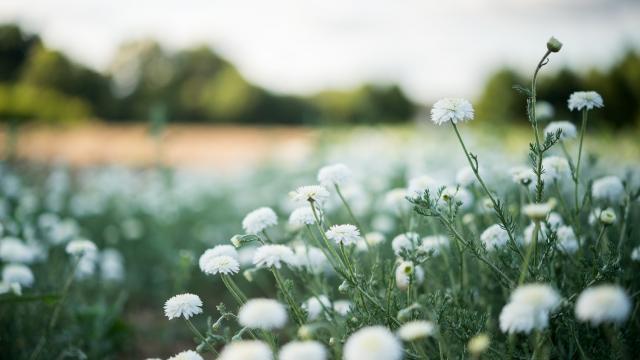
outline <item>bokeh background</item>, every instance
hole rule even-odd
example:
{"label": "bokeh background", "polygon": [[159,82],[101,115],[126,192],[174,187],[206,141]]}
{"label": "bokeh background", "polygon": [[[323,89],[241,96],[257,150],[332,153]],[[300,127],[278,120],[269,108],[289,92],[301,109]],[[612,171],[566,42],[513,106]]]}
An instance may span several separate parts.
{"label": "bokeh background", "polygon": [[[371,192],[406,185],[406,178],[426,172],[450,178],[463,160],[450,133],[428,122],[429,105],[443,97],[465,97],[473,101],[477,118],[464,129],[466,138],[488,164],[508,158],[524,164],[531,129],[525,115],[525,99],[511,88],[517,84],[528,85],[532,72],[552,34],[565,44],[543,70],[537,96],[553,108],[552,120],[578,120],[566,107],[567,97],[575,90],[595,90],[603,96],[606,108],[590,113],[588,149],[616,166],[639,163],[640,153],[640,2],[634,0],[407,0],[401,1],[227,0],[4,0],[0,2],[0,148],[2,155],[0,191],[19,208],[26,194],[41,200],[33,211],[56,215],[50,226],[54,234],[81,235],[122,254],[126,275],[118,285],[98,283],[80,286],[74,296],[75,325],[64,329],[70,338],[90,340],[74,344],[91,358],[135,358],[167,356],[193,345],[183,328],[168,325],[161,308],[168,296],[190,289],[208,300],[207,311],[214,314],[216,301],[221,299],[220,283],[198,272],[194,262],[202,251],[241,232],[240,219],[249,211],[264,204],[275,208],[284,220],[290,210],[285,194],[299,184],[313,183],[317,167],[334,162],[347,162]],[[26,325],[3,324],[2,332],[30,334],[41,326],[36,322]],[[45,288],[55,289],[63,263],[46,269]],[[368,219],[374,228],[385,219]],[[346,195],[357,204],[358,192]],[[353,205],[365,209],[372,203]]]}

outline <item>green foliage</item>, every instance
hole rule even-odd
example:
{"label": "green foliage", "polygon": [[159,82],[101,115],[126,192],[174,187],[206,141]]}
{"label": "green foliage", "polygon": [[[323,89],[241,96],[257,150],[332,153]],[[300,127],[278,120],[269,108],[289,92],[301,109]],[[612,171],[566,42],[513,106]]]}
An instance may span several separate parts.
{"label": "green foliage", "polygon": [[27,85],[16,85],[0,84],[0,117],[6,119],[24,121],[34,119],[44,122],[66,122],[83,120],[91,115],[89,104],[85,101],[79,98],[69,96],[51,89]]}

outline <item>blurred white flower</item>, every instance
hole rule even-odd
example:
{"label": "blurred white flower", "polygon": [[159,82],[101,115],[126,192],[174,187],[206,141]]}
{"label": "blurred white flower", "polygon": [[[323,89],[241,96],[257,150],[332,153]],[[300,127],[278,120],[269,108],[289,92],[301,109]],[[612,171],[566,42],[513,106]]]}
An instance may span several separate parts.
{"label": "blurred white flower", "polygon": [[469,340],[467,347],[469,351],[473,356],[477,357],[488,349],[490,344],[490,339],[488,335],[484,334],[478,334]]}
{"label": "blurred white flower", "polygon": [[536,116],[537,120],[541,121],[545,121],[549,120],[553,118],[555,114],[555,111],[553,107],[549,102],[543,101],[537,101],[535,111],[536,109]]}
{"label": "blurred white flower", "polygon": [[403,251],[411,251],[415,250],[419,243],[420,237],[418,233],[412,232],[409,232],[397,235],[392,241],[391,245],[394,252],[396,256],[400,256]]}
{"label": "blurred white flower", "polygon": [[385,241],[385,235],[379,232],[369,232],[357,241],[356,245],[358,251],[368,251],[369,247],[373,248],[373,247],[377,246]]}
{"label": "blurred white flower", "polygon": [[9,264],[5,265],[2,271],[2,281],[7,284],[18,284],[24,287],[29,287],[33,285],[34,281],[34,277],[33,273],[30,268],[22,264]]}
{"label": "blurred white flower", "polygon": [[218,274],[231,275],[238,273],[240,269],[240,265],[237,259],[230,256],[224,255],[214,257],[207,260],[201,267],[202,270],[205,274],[214,275]]}
{"label": "blurred white flower", "polygon": [[593,326],[597,326],[603,323],[607,323],[620,324],[626,321],[630,313],[632,306],[631,300],[623,288],[617,285],[604,284],[585,289],[579,296],[576,302],[575,311],[577,319],[584,322],[588,322]]}
{"label": "blurred white flower", "polygon": [[296,260],[292,249],[284,245],[277,244],[275,245],[261,245],[255,252],[253,258],[253,264],[258,267],[270,267],[281,268],[282,263],[289,265],[296,265]]}
{"label": "blurred white flower", "polygon": [[564,253],[570,254],[574,254],[579,248],[579,244],[576,236],[573,230],[570,226],[559,226],[556,231],[557,232],[558,246]]}
{"label": "blurred white flower", "polygon": [[282,347],[279,353],[279,360],[327,360],[327,352],[324,346],[316,341],[310,340],[308,341],[293,341],[288,343]]}
{"label": "blurred white flower", "polygon": [[308,270],[309,272],[318,274],[327,271],[331,268],[327,258],[321,249],[316,247],[305,245],[299,245],[295,247],[296,265],[304,268]]}
{"label": "blurred white flower", "polygon": [[5,262],[30,264],[34,261],[37,255],[33,248],[29,246],[25,243],[19,239],[14,237],[4,237],[0,242],[0,259]]}
{"label": "blurred white flower", "polygon": [[263,298],[249,299],[240,309],[238,313],[238,321],[242,326],[254,329],[270,330],[282,328],[287,323],[287,312],[284,306],[276,300]]}
{"label": "blurred white flower", "polygon": [[333,308],[335,312],[342,316],[345,316],[350,312],[353,305],[350,301],[346,300],[336,300],[333,305]]}
{"label": "blurred white flower", "polygon": [[471,120],[474,118],[474,110],[470,102],[464,99],[458,98],[445,98],[436,102],[431,109],[431,121],[438,125],[442,125],[442,124],[450,121],[454,123],[463,122]]}
{"label": "blurred white flower", "polygon": [[545,136],[554,136],[559,130],[561,131],[560,138],[561,140],[572,139],[576,138],[577,132],[575,125],[568,121],[555,121],[549,123],[544,130]]}
{"label": "blurred white flower", "polygon": [[528,334],[535,330],[542,330],[548,326],[548,313],[537,311],[531,306],[524,304],[511,302],[504,306],[499,316],[500,328],[502,332],[510,334],[517,333],[523,333]]}
{"label": "blurred white flower", "polygon": [[402,340],[410,342],[421,339],[434,335],[436,331],[436,327],[432,322],[424,320],[416,320],[405,323],[397,330],[397,334]]}
{"label": "blurred white flower", "polygon": [[568,108],[572,111],[577,110],[579,111],[585,109],[590,110],[594,108],[600,108],[604,106],[602,97],[598,93],[594,91],[578,91],[571,94],[568,100]]}
{"label": "blurred white flower", "polygon": [[562,180],[570,175],[570,167],[568,162],[565,157],[553,156],[550,156],[543,158],[542,163],[543,172],[542,177],[544,181],[548,186],[554,181],[558,181]]}
{"label": "blurred white flower", "polygon": [[437,181],[433,178],[427,175],[423,175],[421,176],[415,177],[409,180],[408,193],[407,195],[413,198],[422,197],[427,189],[429,192],[429,196],[432,198],[436,198],[439,187],[441,187],[441,183]]}
{"label": "blurred white flower", "polygon": [[277,225],[277,215],[271,208],[267,207],[262,207],[252,211],[246,215],[242,222],[242,226],[244,230],[247,234],[257,234],[272,226]]}
{"label": "blurred white flower", "polygon": [[465,210],[470,208],[473,202],[473,196],[470,191],[464,188],[460,188],[453,186],[448,186],[442,191],[441,196],[437,204],[442,207],[447,207],[449,203],[455,204],[460,203],[460,208]]}
{"label": "blurred white flower", "polygon": [[113,281],[118,282],[123,280],[125,276],[124,260],[122,256],[118,250],[114,249],[104,249],[100,254],[100,273],[103,280],[109,281]]}
{"label": "blurred white flower", "polygon": [[551,286],[540,283],[531,283],[517,287],[511,295],[510,302],[524,304],[534,307],[532,308],[537,311],[549,312],[554,310],[560,305],[560,296]]}
{"label": "blurred white flower", "polygon": [[[466,166],[458,170],[456,174],[456,183],[461,186],[464,187],[468,187],[475,183],[477,180],[475,174],[470,166]],[[478,173],[482,173],[481,168]]]}
{"label": "blurred white flower", "polygon": [[264,342],[256,340],[242,340],[240,341],[234,341],[225,346],[217,360],[273,360],[273,355],[269,346]]}
{"label": "blurred white flower", "polygon": [[524,205],[522,209],[523,213],[533,221],[541,221],[545,220],[553,208],[553,203],[548,202],[546,203],[533,203]]}
{"label": "blurred white flower", "polygon": [[292,199],[298,203],[305,204],[309,202],[313,202],[319,205],[323,205],[329,197],[329,193],[326,188],[320,185],[311,185],[307,186],[303,186],[299,187],[294,191],[289,194]]}
{"label": "blurred white flower", "polygon": [[176,318],[183,317],[187,319],[202,312],[202,300],[196,295],[188,293],[173,296],[165,302],[164,308],[165,316],[169,318],[169,320]]}
{"label": "blurred white flower", "polygon": [[15,283],[8,283],[4,281],[0,281],[0,294],[7,294],[5,293],[11,292],[16,295],[21,296],[22,294],[22,287],[19,283],[13,282]]}
{"label": "blurred white flower", "polygon": [[498,224],[493,224],[483,231],[480,237],[480,239],[488,251],[494,250],[502,247],[506,245],[509,239],[507,231]]}
{"label": "blurred white flower", "polygon": [[402,345],[390,330],[382,326],[371,326],[362,328],[351,335],[347,340],[344,346],[343,352],[344,360],[400,360],[403,356],[403,352]]}
{"label": "blurred white flower", "polygon": [[618,204],[622,202],[624,198],[625,194],[624,186],[621,180],[616,176],[608,176],[597,179],[593,182],[592,187],[592,195],[595,200],[608,202],[614,204]]}
{"label": "blurred white flower", "polygon": [[385,194],[384,201],[386,207],[396,214],[401,213],[407,209],[410,204],[406,198],[408,194],[407,189],[401,188],[396,188],[389,191]]}
{"label": "blurred white flower", "polygon": [[233,258],[237,260],[239,257],[238,251],[233,247],[235,246],[224,244],[226,245],[218,245],[210,249],[207,249],[200,257],[198,263],[199,263],[199,267],[201,271],[205,272],[206,264],[212,259],[221,256],[228,256]]}
{"label": "blurred white flower", "polygon": [[202,356],[198,353],[195,351],[191,350],[187,350],[179,353],[169,358],[168,360],[204,360]]}
{"label": "blurred white flower", "polygon": [[318,173],[317,179],[320,183],[322,185],[328,188],[337,185],[342,185],[350,179],[351,175],[351,171],[346,165],[338,163],[340,164],[329,165],[321,168]]}
{"label": "blurred white flower", "polygon": [[412,281],[414,285],[419,285],[423,283],[424,279],[424,270],[419,266],[414,266],[413,262],[409,261],[403,261],[396,267],[395,274],[396,284],[397,288],[403,291],[407,289]]}
{"label": "blurred white flower", "polygon": [[589,215],[588,221],[591,226],[596,225],[597,222],[607,225],[615,224],[617,220],[617,216],[615,212],[612,208],[603,209],[599,208],[594,208]]}
{"label": "blurred white flower", "polygon": [[445,235],[438,234],[440,235],[430,235],[422,238],[421,242],[418,248],[418,250],[426,254],[431,253],[435,256],[439,255],[441,249],[449,246],[449,238]]}
{"label": "blurred white flower", "polygon": [[532,169],[528,167],[520,166],[509,169],[509,173],[511,174],[512,180],[515,183],[526,187],[531,190],[535,189],[536,176]]}
{"label": "blurred white flower", "polygon": [[340,225],[333,225],[327,230],[325,234],[327,238],[334,241],[338,244],[342,244],[347,246],[354,244],[361,239],[360,233],[359,229],[355,226],[350,224],[342,224]]}
{"label": "blurred white flower", "polygon": [[97,248],[95,244],[89,240],[81,239],[70,241],[67,245],[65,249],[67,253],[73,256],[83,256],[88,254],[97,252]]}
{"label": "blurred white flower", "polygon": [[551,227],[551,229],[559,229],[557,228],[564,224],[562,217],[559,213],[555,212],[550,212],[546,220],[546,222],[548,222]]}
{"label": "blurred white flower", "polygon": [[289,218],[289,224],[295,228],[303,227],[306,225],[313,225],[315,222],[315,218],[312,209],[308,206],[304,206],[294,210],[291,214]]}
{"label": "blurred white flower", "polygon": [[636,246],[631,252],[630,258],[634,261],[639,261],[640,263],[640,246]]}
{"label": "blurred white flower", "polygon": [[308,299],[302,304],[302,308],[307,311],[309,320],[313,320],[317,319],[319,315],[327,310],[332,309],[331,300],[325,295],[321,295],[317,296],[314,296]]}

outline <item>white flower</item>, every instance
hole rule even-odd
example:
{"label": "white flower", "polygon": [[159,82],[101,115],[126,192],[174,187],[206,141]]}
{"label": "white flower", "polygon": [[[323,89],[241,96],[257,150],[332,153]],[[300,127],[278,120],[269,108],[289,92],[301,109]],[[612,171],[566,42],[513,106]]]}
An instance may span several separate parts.
{"label": "white flower", "polygon": [[401,188],[396,188],[389,191],[385,194],[384,202],[387,207],[392,211],[396,213],[400,213],[406,208],[408,207],[409,203],[406,198],[408,194],[407,189]]}
{"label": "white flower", "polygon": [[300,245],[295,247],[296,265],[304,268],[308,270],[309,272],[318,274],[330,269],[330,265],[326,256],[321,249],[311,246]]}
{"label": "white flower", "polygon": [[308,186],[303,186],[299,187],[294,191],[290,193],[290,197],[295,201],[299,203],[305,204],[309,202],[313,202],[320,205],[324,204],[329,197],[329,193],[326,188],[320,185],[310,185]]}
{"label": "white flower", "polygon": [[622,181],[618,177],[614,176],[608,176],[595,180],[592,185],[592,195],[595,200],[606,201],[615,204],[621,203],[624,198],[625,193],[624,188]]}
{"label": "white flower", "polygon": [[534,308],[535,311],[550,312],[556,309],[560,303],[560,296],[553,288],[548,285],[539,283],[533,283],[520,286],[512,293],[510,300],[513,303],[525,304]]}
{"label": "white flower", "polygon": [[320,342],[309,340],[311,341],[293,341],[288,343],[282,347],[279,353],[279,360],[327,360],[327,352],[324,346]]}
{"label": "white flower", "polygon": [[356,226],[349,224],[344,224],[340,225],[333,225],[327,230],[325,234],[327,238],[336,242],[337,244],[350,245],[355,243],[361,239],[359,228],[358,230]]}
{"label": "white flower", "polygon": [[542,159],[543,172],[542,176],[544,181],[549,184],[556,180],[560,181],[570,175],[570,167],[568,162],[565,157],[553,156],[549,156]]}
{"label": "white flower", "polygon": [[602,97],[598,93],[594,91],[578,91],[571,94],[568,100],[568,108],[572,111],[577,110],[579,111],[585,109],[590,110],[594,108],[600,108],[604,106]]}
{"label": "white flower", "polygon": [[201,271],[205,272],[206,266],[208,262],[212,259],[223,255],[231,257],[237,260],[239,256],[237,250],[231,245],[218,245],[213,248],[208,249],[200,256],[199,261],[199,267]]}
{"label": "white flower", "polygon": [[238,321],[242,326],[255,329],[269,330],[282,328],[287,323],[287,313],[285,307],[276,300],[263,298],[249,299],[240,309],[238,315]]}
{"label": "white flower", "polygon": [[102,279],[109,281],[122,281],[125,276],[124,261],[122,255],[115,249],[106,249],[100,253],[100,271]]}
{"label": "white flower", "polygon": [[165,302],[164,308],[165,314],[170,320],[176,318],[183,317],[187,319],[202,312],[201,305],[202,307],[202,300],[196,295],[188,293],[176,295]]}
{"label": "white flower", "polygon": [[293,251],[288,246],[276,244],[277,245],[263,245],[256,250],[253,257],[253,264],[258,267],[274,267],[279,269],[283,263],[290,265],[296,265],[296,260]]}
{"label": "white flower", "polygon": [[387,328],[380,326],[372,326],[362,328],[351,335],[346,342],[343,351],[344,360],[400,360],[403,356],[403,351],[402,346],[398,339]]}
{"label": "white flower", "polygon": [[353,304],[350,301],[346,300],[336,300],[333,305],[333,308],[335,312],[342,316],[346,316],[351,310]]}
{"label": "white flower", "polygon": [[0,259],[5,262],[30,264],[34,261],[37,255],[33,248],[29,246],[20,240],[16,238],[12,237],[6,237],[0,241]]}
{"label": "white flower", "polygon": [[551,122],[546,126],[544,130],[545,136],[554,136],[560,130],[561,132],[560,139],[563,140],[576,138],[577,131],[575,125],[568,121],[554,121],[556,122]]}
{"label": "white flower", "polygon": [[500,248],[506,245],[509,239],[507,231],[498,224],[494,224],[484,230],[480,237],[480,239],[487,249],[488,250],[492,250]]}
{"label": "white flower", "polygon": [[577,251],[579,247],[579,242],[578,244],[577,238],[573,230],[570,226],[561,226],[556,229],[557,234],[558,244],[559,248],[565,253],[569,254],[573,254]]}
{"label": "white flower", "polygon": [[427,189],[430,197],[436,197],[438,189],[441,185],[438,181],[427,175],[423,175],[421,176],[415,177],[409,180],[408,193],[407,195],[413,198],[419,197],[423,196]]}
{"label": "white flower", "polygon": [[91,253],[97,252],[97,248],[95,244],[89,240],[81,239],[70,241],[67,245],[65,249],[67,253],[73,256],[82,256]]}
{"label": "white flower", "polygon": [[200,355],[195,351],[191,350],[187,350],[179,353],[169,358],[168,360],[203,360],[203,357]]}
{"label": "white flower", "polygon": [[397,331],[398,336],[405,341],[413,341],[431,336],[435,334],[436,328],[432,322],[423,320],[415,320],[406,323],[401,326]]}
{"label": "white flower", "polygon": [[244,230],[247,234],[257,234],[272,226],[277,225],[277,215],[271,208],[267,207],[262,207],[250,212],[246,215],[242,222],[242,226]]}
{"label": "white flower", "polygon": [[318,316],[326,310],[330,310],[332,307],[331,302],[326,295],[320,295],[318,296],[314,296],[308,299],[302,304],[302,308],[307,311],[309,320],[314,320],[318,318]]}
{"label": "white flower", "polygon": [[313,225],[315,222],[315,218],[312,209],[308,206],[304,206],[294,210],[291,214],[289,218],[289,224],[295,228],[299,228],[308,225]]}
{"label": "white flower", "polygon": [[217,360],[273,360],[273,355],[268,345],[261,341],[255,340],[244,340],[240,341],[234,341],[224,347]]}
{"label": "white flower", "polygon": [[524,333],[529,334],[531,331],[545,329],[548,325],[548,313],[543,311],[538,311],[532,306],[522,303],[511,302],[504,306],[499,317],[500,328],[503,332],[511,334],[516,333]]}
{"label": "white flower", "polygon": [[384,242],[385,241],[385,237],[382,233],[378,232],[369,232],[362,238],[356,243],[357,249],[359,251],[367,251],[369,247],[374,247]]}
{"label": "white flower", "polygon": [[509,169],[513,182],[520,185],[527,187],[532,190],[535,188],[536,176],[532,169],[528,167],[520,166]]}
{"label": "white flower", "polygon": [[464,188],[460,188],[451,186],[448,186],[442,191],[440,199],[438,203],[439,206],[447,207],[449,202],[453,203],[451,204],[461,203],[460,207],[463,209],[468,209],[472,204],[473,200],[473,196],[470,191]]}
{"label": "white flower", "polygon": [[224,255],[214,257],[207,260],[201,267],[202,271],[206,274],[212,275],[221,274],[230,275],[238,273],[240,269],[240,265],[238,261],[234,258],[230,256]]}
{"label": "white flower", "polygon": [[546,220],[546,222],[548,222],[551,227],[551,229],[557,229],[562,225],[564,224],[562,217],[559,213],[555,212],[551,212],[548,216]]}
{"label": "white flower", "polygon": [[531,219],[535,221],[540,221],[544,220],[553,208],[553,204],[548,202],[546,203],[533,203],[524,205],[522,210],[525,215]]}
{"label": "white flower", "polygon": [[[535,225],[534,223],[530,223],[524,230],[524,244],[530,244],[532,240],[534,229],[535,231]],[[540,229],[538,235],[538,242],[542,242],[542,241],[546,240],[549,231],[545,223],[541,221],[540,225]]]}
{"label": "white flower", "polygon": [[469,352],[473,355],[477,357],[482,353],[488,349],[490,344],[490,337],[485,334],[479,334],[470,339],[467,345]]}
{"label": "white flower", "polygon": [[404,251],[413,251],[418,245],[420,237],[417,233],[413,232],[408,232],[396,236],[392,241],[392,247],[396,256],[400,256]]}
{"label": "white flower", "polygon": [[436,102],[431,109],[431,121],[438,125],[442,125],[442,124],[450,121],[454,123],[462,122],[472,120],[474,116],[474,110],[470,102],[464,99],[458,98],[445,98]]}
{"label": "white flower", "polygon": [[466,166],[458,170],[456,174],[456,183],[461,186],[463,187],[467,187],[471,185],[477,181],[475,174],[470,166]]}
{"label": "white flower", "polygon": [[3,268],[2,273],[2,281],[7,284],[19,284],[20,286],[29,287],[33,284],[34,280],[34,276],[30,268],[24,265],[20,264],[8,264]]}
{"label": "white flower", "polygon": [[21,296],[22,294],[22,288],[20,284],[18,283],[8,283],[4,281],[0,281],[0,294],[4,294],[10,292],[11,292],[16,295]]}
{"label": "white flower", "polygon": [[326,187],[332,187],[335,185],[342,185],[348,181],[351,176],[351,171],[346,165],[342,164],[335,164],[327,166],[321,168],[318,173],[317,179],[320,183],[322,185]]}
{"label": "white flower", "polygon": [[640,246],[638,246],[634,248],[631,253],[630,258],[635,261],[639,261],[640,263]]}
{"label": "white flower", "polygon": [[549,103],[545,101],[538,101],[536,104],[536,118],[543,121],[551,119],[555,115],[555,111],[552,105]]}
{"label": "white flower", "polygon": [[597,326],[603,323],[609,323],[620,324],[627,320],[631,310],[632,306],[631,300],[624,290],[620,286],[607,284],[591,287],[584,290],[578,297],[575,308],[575,313],[578,320],[585,322],[590,322],[592,326]]}
{"label": "white flower", "polygon": [[401,290],[407,290],[412,280],[414,284],[420,285],[424,280],[424,270],[419,266],[414,266],[413,262],[409,261],[402,261],[397,267],[395,271],[396,286]]}
{"label": "white flower", "polygon": [[588,220],[589,224],[593,226],[598,222],[606,225],[610,225],[616,223],[617,217],[615,211],[611,208],[603,209],[599,208],[595,208],[590,212]]}
{"label": "white flower", "polygon": [[449,238],[444,235],[430,235],[422,238],[421,243],[418,250],[425,253],[432,253],[432,255],[436,256],[440,254],[440,249],[443,248],[448,247],[449,243]]}

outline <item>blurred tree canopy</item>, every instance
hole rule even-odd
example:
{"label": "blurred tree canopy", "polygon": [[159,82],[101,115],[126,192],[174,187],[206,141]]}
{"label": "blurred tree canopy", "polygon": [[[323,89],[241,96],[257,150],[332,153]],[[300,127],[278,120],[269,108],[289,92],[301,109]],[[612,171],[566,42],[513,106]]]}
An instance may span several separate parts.
{"label": "blurred tree canopy", "polygon": [[308,97],[292,96],[272,93],[247,81],[233,65],[207,47],[196,47],[172,53],[167,52],[156,42],[150,39],[128,42],[121,46],[105,73],[100,73],[74,62],[62,53],[46,47],[37,36],[28,34],[15,25],[0,25],[0,120],[17,120],[36,119],[50,121],[68,120],[74,118],[98,117],[110,121],[145,120],[154,106],[161,104],[170,118],[177,121],[266,124],[270,123],[291,124],[336,123],[409,121],[415,112],[415,106],[396,85],[366,85],[350,90],[332,91]]}
{"label": "blurred tree canopy", "polygon": [[[605,107],[592,113],[592,121],[599,126],[605,126],[617,128],[640,125],[640,55],[633,51],[627,51],[618,61],[605,71],[593,69],[583,74],[577,73],[565,67],[554,74],[544,74],[539,81],[538,94],[538,99],[549,102],[555,110],[555,120],[576,119],[576,114],[570,114],[567,105],[567,99],[572,92],[583,90],[595,90],[603,96]],[[512,89],[512,85],[518,84],[526,86],[530,85],[530,79],[511,69],[500,69],[489,77],[477,103],[477,116],[488,121],[494,121],[498,123],[517,122],[526,122],[525,113],[526,102],[525,98]]]}

